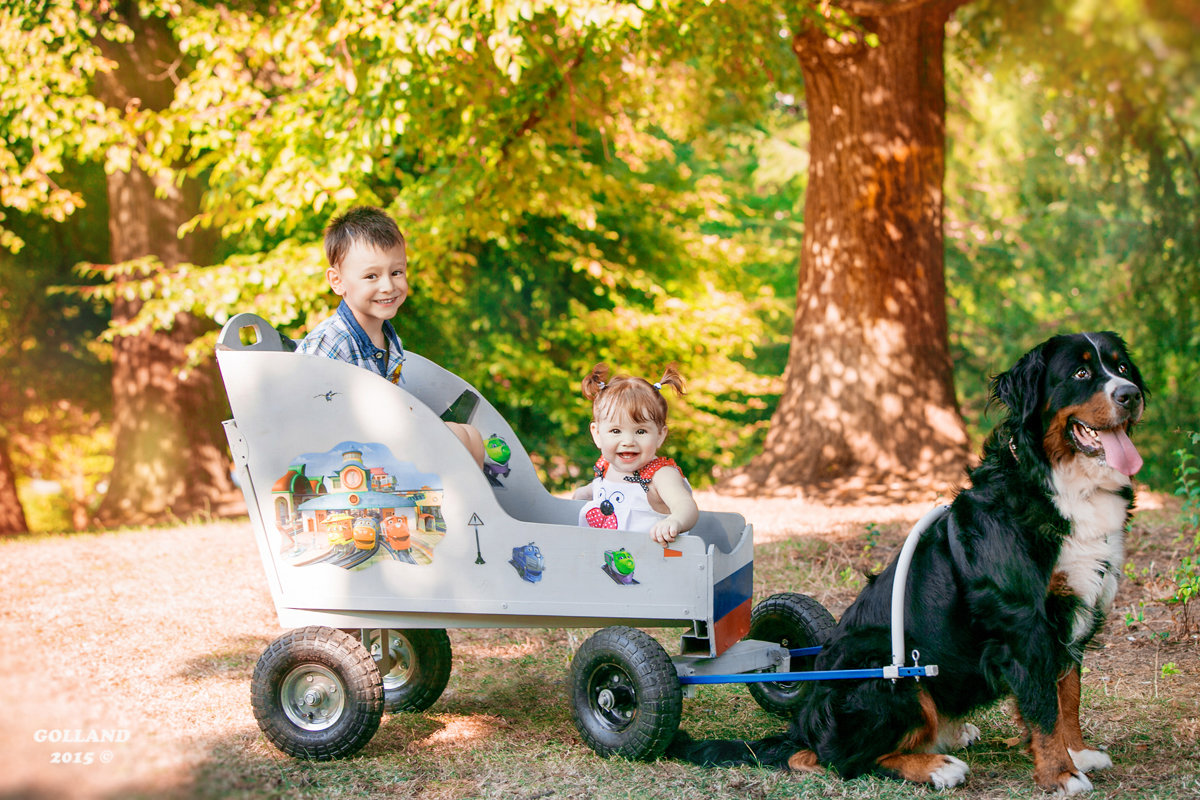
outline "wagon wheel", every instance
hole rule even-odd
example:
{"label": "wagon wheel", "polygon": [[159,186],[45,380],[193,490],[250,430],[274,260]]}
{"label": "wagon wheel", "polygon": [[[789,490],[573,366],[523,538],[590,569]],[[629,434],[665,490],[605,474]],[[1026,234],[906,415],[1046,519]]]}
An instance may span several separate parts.
{"label": "wagon wheel", "polygon": [[270,741],[283,752],[294,757],[324,760],[347,757],[361,749],[378,729],[383,711],[383,695],[380,675],[371,656],[354,638],[339,630],[318,626],[311,626],[289,632],[275,640],[258,660],[252,679],[252,705],[259,726]]}
{"label": "wagon wheel", "polygon": [[682,711],[682,692],[673,663],[656,640],[641,630],[623,626],[601,629],[586,641],[572,660],[572,715],[583,740],[601,756],[618,755],[633,759],[653,760],[663,753],[677,731]]}
{"label": "wagon wheel", "polygon": [[[834,618],[818,601],[801,593],[780,593],[767,598],[756,606],[752,612],[750,629],[747,638],[778,643],[790,649],[820,645],[836,625]],[[802,681],[750,683],[747,688],[760,706],[768,712],[786,717],[791,716],[802,700],[810,682]],[[790,659],[789,672],[812,671],[816,656],[797,656]]]}
{"label": "wagon wheel", "polygon": [[[452,655],[449,637],[444,629],[420,629],[402,630],[390,629],[388,633],[388,647],[391,657],[392,666],[382,677],[384,696],[384,710],[390,713],[417,712],[427,709],[440,697],[448,682],[451,670]],[[376,662],[382,661],[379,630],[372,630],[369,635],[369,649]],[[351,635],[359,635],[358,630]]]}

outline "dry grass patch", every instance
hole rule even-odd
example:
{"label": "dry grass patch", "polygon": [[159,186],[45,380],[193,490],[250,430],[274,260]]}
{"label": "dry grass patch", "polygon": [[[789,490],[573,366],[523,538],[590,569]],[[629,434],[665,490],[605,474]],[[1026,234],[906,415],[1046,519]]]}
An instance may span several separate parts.
{"label": "dry grass patch", "polygon": [[[791,775],[761,769],[705,770],[669,761],[647,764],[599,758],[582,743],[571,722],[567,699],[567,671],[572,655],[591,630],[452,630],[453,670],[447,691],[426,714],[385,716],[379,732],[356,758],[334,763],[304,762],[281,756],[260,734],[250,709],[249,684],[255,662],[279,630],[248,523],[230,522],[165,529],[19,539],[0,543],[0,573],[6,589],[0,602],[0,671],[7,679],[6,706],[11,722],[0,730],[0,798],[412,798],[424,800],[479,798],[661,798],[667,800],[778,798],[1038,797],[1018,732],[1003,705],[978,716],[984,740],[964,756],[973,769],[967,787],[944,793],[884,780]],[[1094,798],[1192,798],[1200,796],[1200,655],[1195,639],[1161,635],[1175,624],[1169,609],[1156,603],[1154,577],[1177,547],[1170,499],[1152,498],[1130,536],[1130,560],[1137,578],[1125,581],[1099,650],[1086,657],[1084,733],[1109,747],[1116,766],[1094,777]],[[755,600],[779,591],[804,591],[838,615],[855,596],[864,571],[880,567],[894,554],[909,526],[937,500],[911,505],[821,506],[792,498],[746,499],[702,493],[701,507],[739,510],[756,528]],[[762,712],[741,686],[715,686],[684,702],[683,728],[696,736],[752,738],[779,731],[784,723]],[[100,752],[96,746],[38,742],[38,730],[128,730],[128,741],[105,746],[112,760],[87,764],[52,763],[54,752]],[[653,631],[670,653],[676,651],[678,631]],[[1123,618],[1129,608],[1142,608],[1142,621],[1127,626]]]}

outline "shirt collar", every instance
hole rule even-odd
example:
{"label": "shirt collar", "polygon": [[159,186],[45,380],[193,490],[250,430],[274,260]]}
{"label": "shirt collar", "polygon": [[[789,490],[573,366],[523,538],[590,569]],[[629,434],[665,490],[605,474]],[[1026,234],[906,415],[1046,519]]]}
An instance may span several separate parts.
{"label": "shirt collar", "polygon": [[[357,347],[368,359],[380,374],[386,377],[389,358],[387,351],[379,349],[370,338],[355,316],[348,304],[343,299],[337,310],[337,314],[350,333]],[[383,333],[390,347],[402,358],[403,350],[401,343],[390,320],[384,320],[383,325]]]}

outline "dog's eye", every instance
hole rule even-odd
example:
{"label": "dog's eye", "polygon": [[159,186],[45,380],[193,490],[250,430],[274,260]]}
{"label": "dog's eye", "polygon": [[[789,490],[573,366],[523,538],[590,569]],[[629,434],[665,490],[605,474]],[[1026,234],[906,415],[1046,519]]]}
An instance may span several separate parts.
{"label": "dog's eye", "polygon": [[1091,371],[1086,367],[1081,367],[1075,372],[1073,378],[1080,380],[1085,380],[1091,378]]}
{"label": "dog's eye", "polygon": [[1126,375],[1129,371],[1129,366],[1123,362],[1118,365],[1118,372],[1122,375]]}

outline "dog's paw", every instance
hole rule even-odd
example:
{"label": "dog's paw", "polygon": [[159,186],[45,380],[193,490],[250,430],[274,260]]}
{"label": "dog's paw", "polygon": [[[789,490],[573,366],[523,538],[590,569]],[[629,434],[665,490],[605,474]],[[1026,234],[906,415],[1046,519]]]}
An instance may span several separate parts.
{"label": "dog's paw", "polygon": [[1081,751],[1069,750],[1073,763],[1079,771],[1085,773],[1093,771],[1111,768],[1113,764],[1108,754],[1100,750],[1086,749]]}
{"label": "dog's paw", "polygon": [[970,770],[967,764],[961,760],[949,755],[942,757],[946,760],[943,765],[935,770],[930,774],[929,781],[937,790],[954,787],[964,783]]}
{"label": "dog's paw", "polygon": [[981,737],[981,732],[977,727],[970,723],[962,723],[958,737],[954,744],[959,749],[963,749],[969,747],[979,741]]}
{"label": "dog's paw", "polygon": [[946,753],[967,748],[974,744],[982,737],[978,728],[972,724],[963,722],[944,722],[939,728],[938,737],[932,752]]}
{"label": "dog's paw", "polygon": [[1093,786],[1088,778],[1081,772],[1077,773],[1071,773],[1064,783],[1060,784],[1059,789],[1055,793],[1056,796],[1070,796],[1093,790]]}

